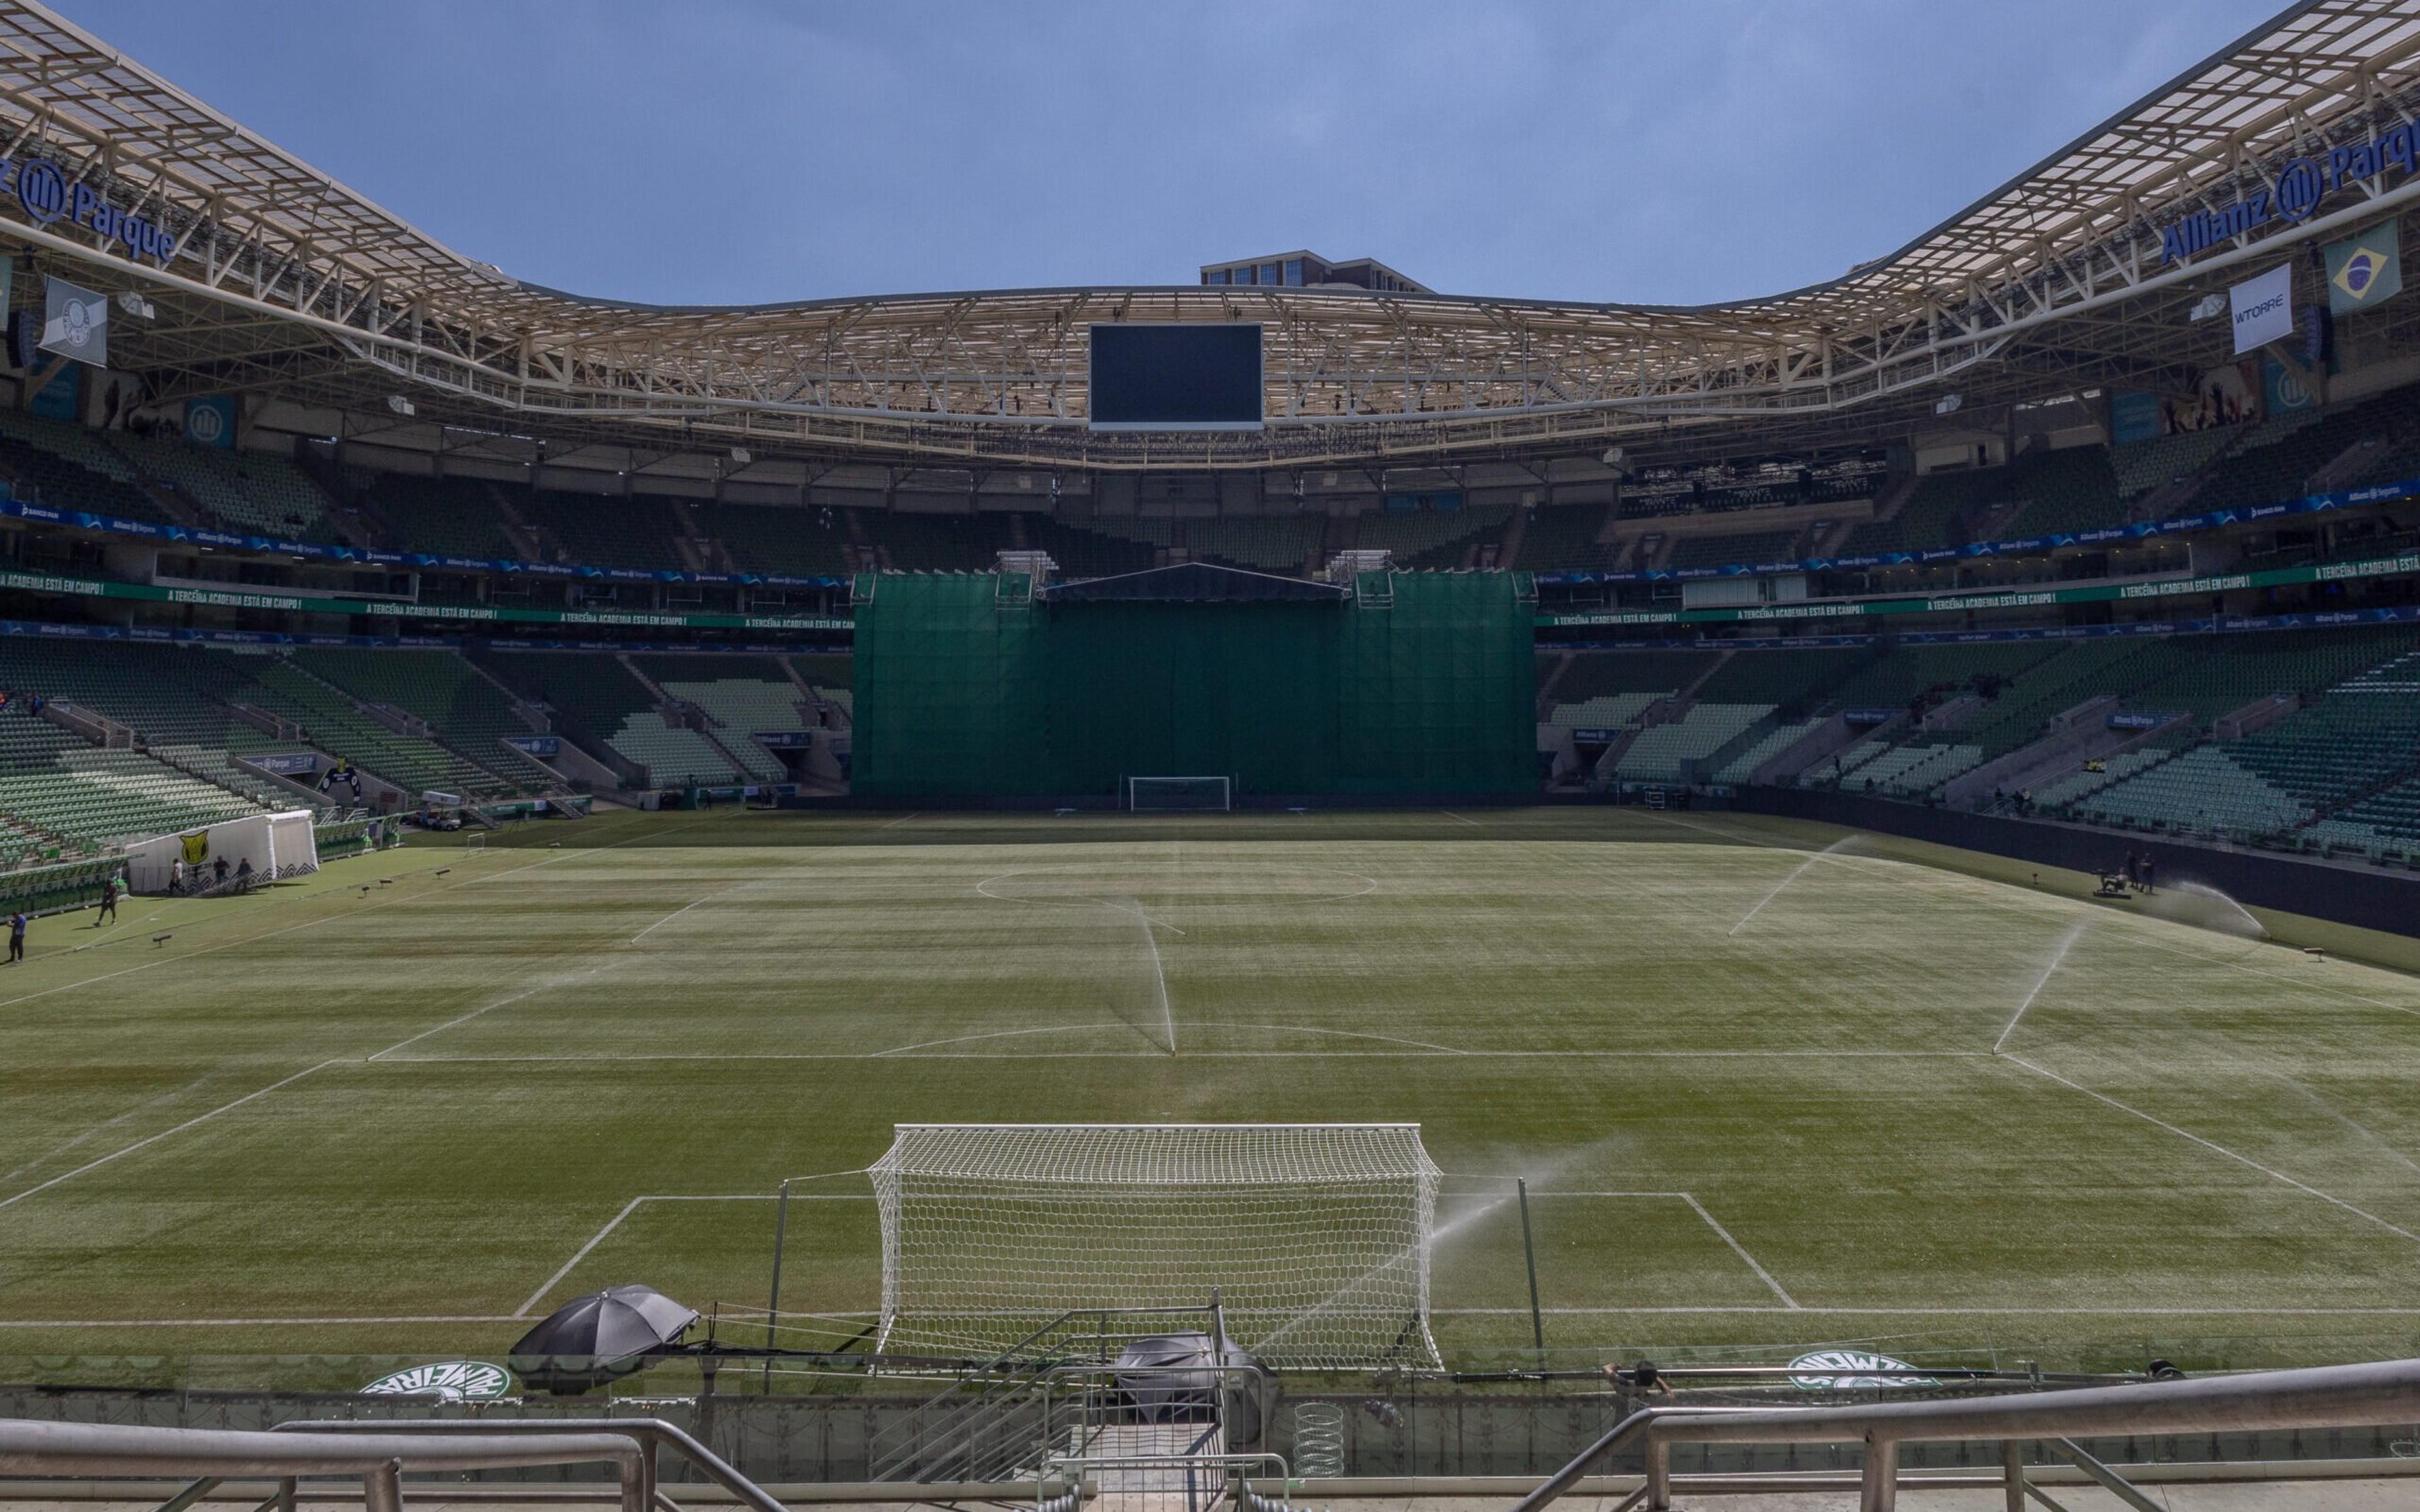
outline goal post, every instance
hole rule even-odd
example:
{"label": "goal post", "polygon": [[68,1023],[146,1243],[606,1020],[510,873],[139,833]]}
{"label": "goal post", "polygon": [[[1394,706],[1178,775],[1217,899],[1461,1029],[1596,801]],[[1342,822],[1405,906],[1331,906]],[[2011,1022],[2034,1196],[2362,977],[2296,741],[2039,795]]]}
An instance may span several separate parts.
{"label": "goal post", "polygon": [[1132,811],[1229,811],[1232,808],[1232,783],[1227,776],[1160,776],[1126,778],[1126,808]]}
{"label": "goal post", "polygon": [[[1304,1365],[1437,1365],[1429,1321],[1430,1249],[1440,1173],[1422,1148],[1418,1124],[896,1125],[892,1146],[870,1169],[879,1214],[883,1264],[880,1346],[1006,1350],[1063,1314],[1093,1309],[1199,1307],[1218,1295],[1232,1336],[1268,1364]],[[1138,1333],[1162,1332],[1166,1324],[1137,1320]]]}

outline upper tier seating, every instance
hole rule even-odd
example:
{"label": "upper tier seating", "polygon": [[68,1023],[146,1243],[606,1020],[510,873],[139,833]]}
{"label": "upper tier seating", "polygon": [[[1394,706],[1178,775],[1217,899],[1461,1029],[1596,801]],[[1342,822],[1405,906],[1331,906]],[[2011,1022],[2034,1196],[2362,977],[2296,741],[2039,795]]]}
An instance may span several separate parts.
{"label": "upper tier seating", "polygon": [[1048,552],[1063,579],[1091,579],[1122,575],[1153,567],[1157,562],[1156,548],[1148,543],[1101,530],[1063,523],[1049,517],[1037,516],[1027,520],[1027,533],[1032,548]]}
{"label": "upper tier seating", "polygon": [[2024,507],[2003,529],[2009,539],[2080,532],[2122,524],[2126,514],[2108,450],[2099,446],[2029,452],[2012,464],[1997,496],[2024,501]]}
{"label": "upper tier seating", "polygon": [[659,499],[606,497],[551,491],[514,489],[513,501],[527,521],[550,529],[569,562],[585,565],[652,570],[676,569],[683,564],[674,540],[680,532],[671,503]]}
{"label": "upper tier seating", "polygon": [[1260,572],[1300,576],[1320,543],[1326,525],[1325,516],[1297,514],[1267,516],[1240,516],[1187,519],[1183,522],[1187,547],[1193,558]]}
{"label": "upper tier seating", "polygon": [[122,451],[142,472],[177,486],[229,531],[324,544],[337,540],[325,494],[287,458],[194,446],[182,440],[112,434],[110,443]]}
{"label": "upper tier seating", "polygon": [[1455,510],[1384,510],[1363,513],[1357,519],[1357,546],[1363,549],[1388,549],[1394,565],[1412,570],[1454,570],[1465,566],[1481,542],[1499,541],[1512,513],[1504,506],[1475,506]]}
{"label": "upper tier seating", "polygon": [[453,477],[422,477],[388,472],[365,473],[353,471],[348,477],[367,480],[367,503],[392,525],[407,548],[434,555],[511,560],[521,556],[503,531],[499,511],[486,485],[477,480]]}
{"label": "upper tier seating", "polygon": [[2241,438],[2240,428],[2221,426],[2124,443],[2112,448],[2111,460],[2114,476],[2121,498],[2128,501],[2195,472]]}
{"label": "upper tier seating", "polygon": [[2193,514],[2271,503],[2304,495],[2310,475],[2384,424],[2388,414],[2376,401],[2309,411],[2298,411],[2245,428],[2242,440],[2184,506]]}
{"label": "upper tier seating", "polygon": [[0,407],[0,469],[15,478],[20,496],[36,496],[50,507],[118,517],[149,523],[171,523],[171,517],[136,486],[136,473],[124,457],[82,426]]}
{"label": "upper tier seating", "polygon": [[756,505],[722,502],[701,502],[693,507],[705,531],[726,547],[741,572],[800,577],[849,575],[857,569],[845,550],[849,541],[845,516],[839,511],[799,507]]}
{"label": "upper tier seating", "polygon": [[1690,535],[1676,539],[1668,565],[1673,569],[1739,564],[1747,565],[1792,560],[1798,532],[1786,530],[1736,535]]}
{"label": "upper tier seating", "polygon": [[1597,540],[1610,515],[1611,505],[1596,504],[1539,506],[1529,513],[1514,565],[1523,570],[1546,571],[1610,570],[1619,549]]}

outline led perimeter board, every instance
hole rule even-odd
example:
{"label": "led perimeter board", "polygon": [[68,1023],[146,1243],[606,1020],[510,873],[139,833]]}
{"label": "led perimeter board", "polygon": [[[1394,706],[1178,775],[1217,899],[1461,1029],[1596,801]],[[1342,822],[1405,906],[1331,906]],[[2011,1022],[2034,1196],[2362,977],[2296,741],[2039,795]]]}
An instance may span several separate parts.
{"label": "led perimeter board", "polygon": [[1089,426],[1100,430],[1256,430],[1264,425],[1263,332],[1260,324],[1151,324],[1098,323],[1090,326]]}

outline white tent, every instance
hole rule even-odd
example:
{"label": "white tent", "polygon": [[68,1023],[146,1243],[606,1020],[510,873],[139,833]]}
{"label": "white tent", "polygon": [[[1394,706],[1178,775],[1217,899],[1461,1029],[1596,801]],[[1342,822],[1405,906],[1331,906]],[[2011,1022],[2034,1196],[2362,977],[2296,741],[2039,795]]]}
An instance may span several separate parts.
{"label": "white tent", "polygon": [[183,858],[190,873],[197,871],[215,876],[215,861],[225,858],[231,878],[248,859],[254,879],[264,882],[303,875],[318,870],[311,810],[304,810],[253,815],[136,842],[128,847],[130,887],[138,893],[166,892],[174,861]]}

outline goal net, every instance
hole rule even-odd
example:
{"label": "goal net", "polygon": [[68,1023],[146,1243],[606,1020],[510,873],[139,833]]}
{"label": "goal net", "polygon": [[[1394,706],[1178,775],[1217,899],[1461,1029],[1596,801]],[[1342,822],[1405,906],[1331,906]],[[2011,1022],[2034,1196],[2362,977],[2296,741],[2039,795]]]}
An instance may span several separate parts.
{"label": "goal net", "polygon": [[[1063,1314],[1090,1308],[1202,1307],[1218,1292],[1231,1335],[1268,1363],[1297,1365],[1437,1365],[1429,1319],[1430,1245],[1440,1173],[1422,1148],[1418,1124],[896,1125],[893,1145],[871,1168],[882,1235],[882,1346],[1005,1351]],[[1137,1334],[1165,1332],[1166,1321],[1135,1320]]]}
{"label": "goal net", "polygon": [[1224,776],[1197,776],[1193,777],[1135,777],[1127,779],[1127,808],[1133,811],[1226,811],[1232,808],[1231,779]]}

